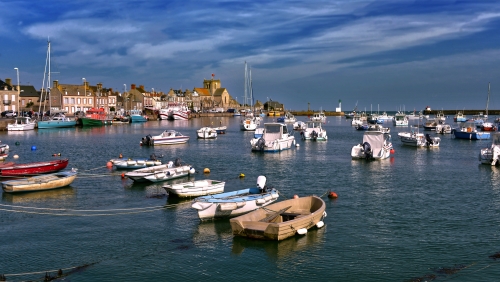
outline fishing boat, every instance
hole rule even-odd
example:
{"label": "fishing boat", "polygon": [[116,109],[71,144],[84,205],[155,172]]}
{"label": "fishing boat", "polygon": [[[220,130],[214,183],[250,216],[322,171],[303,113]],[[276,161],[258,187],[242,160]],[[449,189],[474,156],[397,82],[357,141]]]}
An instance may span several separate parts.
{"label": "fishing boat", "polygon": [[108,117],[107,113],[105,112],[104,108],[92,108],[88,110],[87,111],[85,115],[85,116],[80,118],[81,122],[83,126],[99,126],[112,124],[112,119]]}
{"label": "fishing boat", "polygon": [[214,128],[208,127],[203,127],[198,130],[197,131],[197,137],[200,139],[215,139],[217,136],[217,132]]}
{"label": "fishing boat", "polygon": [[362,131],[367,130],[368,130],[369,126],[368,124],[364,123],[359,124],[359,123],[355,125],[355,129],[358,130]]}
{"label": "fishing boat", "polygon": [[181,144],[185,143],[189,140],[189,136],[186,136],[174,130],[166,130],[159,135],[154,136],[148,135],[142,138],[140,144],[143,145],[147,146],[166,145]]}
{"label": "fishing boat", "polygon": [[308,229],[315,227],[320,228],[324,226],[323,220],[326,216],[326,206],[324,202],[320,197],[314,196],[295,198],[279,202],[266,206],[266,208],[258,209],[249,213],[230,219],[231,226],[233,235],[257,239],[280,241],[296,235],[302,235],[306,234]]}
{"label": "fishing boat", "polygon": [[0,168],[0,176],[10,176],[31,175],[35,175],[40,174],[51,173],[59,171],[65,168],[68,164],[69,160],[67,159],[59,159],[61,160],[56,160],[41,162],[36,162],[21,164],[14,164],[10,166],[4,166]]}
{"label": "fishing boat", "polygon": [[379,121],[383,121],[383,123],[385,123],[394,119],[394,116],[389,115],[385,112],[384,112],[378,116],[377,119]]}
{"label": "fishing boat", "polygon": [[379,131],[387,134],[390,133],[390,128],[386,127],[381,126],[383,125],[377,124],[373,124],[375,125],[369,125],[367,129],[365,130],[374,131]]}
{"label": "fishing boat", "polygon": [[277,118],[277,122],[292,123],[296,122],[296,117],[295,119],[294,115],[289,112],[286,112],[284,116],[282,117]]}
{"label": "fishing boat", "polygon": [[188,120],[189,118],[190,111],[187,107],[186,105],[182,104],[176,107],[172,108],[168,113],[168,118],[166,119],[173,120]]}
{"label": "fishing boat", "polygon": [[135,170],[125,173],[125,176],[131,179],[136,182],[159,182],[179,178],[188,176],[195,173],[195,169],[189,165],[185,165],[181,164],[180,159],[176,159],[174,164],[171,160],[169,163],[157,166],[148,167]]}
{"label": "fishing boat", "polygon": [[309,119],[312,121],[317,121],[325,123],[326,121],[326,116],[325,114],[321,109],[320,112],[317,113],[313,113],[313,116]]}
{"label": "fishing boat", "polygon": [[162,164],[161,160],[158,160],[154,154],[152,154],[152,155],[149,159],[143,158],[123,158],[111,159],[110,162],[118,169],[138,169],[153,166],[158,166]]}
{"label": "fishing boat", "polygon": [[260,138],[253,138],[250,142],[252,151],[271,152],[276,152],[284,150],[289,149],[295,144],[294,136],[289,133],[287,128],[285,124],[277,123],[264,123],[264,132]]}
{"label": "fishing boat", "polygon": [[393,121],[394,126],[408,126],[408,119],[406,115],[402,112],[398,111],[395,115]]}
{"label": "fishing boat", "polygon": [[461,111],[459,111],[454,117],[454,122],[466,122],[467,120],[466,115],[465,117]]}
{"label": "fishing boat", "polygon": [[48,190],[60,188],[70,185],[73,182],[77,175],[76,169],[69,171],[63,171],[47,174],[5,181],[2,182],[2,187],[4,192],[11,193],[21,192],[38,191]]}
{"label": "fishing boat", "polygon": [[492,143],[490,147],[481,149],[479,155],[479,161],[483,164],[491,165],[494,166],[498,164],[500,164],[500,162],[498,162],[500,155],[500,132],[496,132],[492,134]]}
{"label": "fishing boat", "polygon": [[306,129],[302,130],[300,134],[301,134],[303,140],[322,141],[326,141],[328,138],[326,130],[322,128],[322,122],[316,121],[309,121],[305,123],[307,124],[307,125]]}
{"label": "fishing boat", "polygon": [[461,127],[452,129],[452,133],[455,138],[460,139],[477,140],[490,139],[490,132],[478,132],[476,126],[473,122],[465,122]]}
{"label": "fishing boat", "polygon": [[249,117],[241,120],[240,129],[243,131],[254,131],[260,124],[260,122],[254,117]]}
{"label": "fishing boat", "polygon": [[427,120],[424,124],[423,126],[424,130],[433,131],[435,131],[438,124],[438,122],[434,119],[430,120]]}
{"label": "fishing boat", "polygon": [[11,123],[7,124],[7,130],[10,131],[23,131],[34,130],[36,123],[36,122],[29,117],[16,117],[13,123]]}
{"label": "fishing boat", "polygon": [[367,130],[364,134],[362,143],[359,144],[352,147],[351,152],[351,156],[353,160],[358,159],[371,160],[375,160],[388,159],[392,151],[393,147],[391,141],[390,143],[391,138],[390,134],[385,133],[381,131],[375,131]]}
{"label": "fishing boat", "polygon": [[144,115],[143,114],[141,110],[139,110],[133,109],[135,110],[130,110],[129,118],[129,122],[132,123],[137,123],[144,122],[148,121],[147,117]]}
{"label": "fishing boat", "polygon": [[438,137],[432,137],[428,134],[425,134],[417,132],[401,132],[397,134],[399,135],[398,136],[401,140],[403,145],[411,146],[416,147],[425,147],[430,148],[439,147],[440,142],[440,138]]}
{"label": "fishing boat", "polygon": [[194,199],[191,207],[197,210],[200,220],[219,218],[225,218],[238,216],[268,205],[276,201],[279,196],[278,191],[273,188],[268,189],[265,185],[266,181],[266,176],[259,176],[257,179],[257,187],[250,188],[206,196],[199,197]]}
{"label": "fishing boat", "polygon": [[351,124],[352,126],[363,125],[363,121],[361,119],[361,114],[359,113],[355,113],[352,118]]}
{"label": "fishing boat", "polygon": [[305,129],[306,127],[307,129],[307,124],[305,122],[301,121],[296,121],[293,125],[293,129],[297,131],[300,131]]}
{"label": "fishing boat", "polygon": [[208,180],[201,180],[181,183],[175,184],[169,184],[162,186],[167,192],[170,196],[175,196],[183,198],[188,197],[196,197],[215,194],[222,193],[224,190],[225,182],[223,181],[212,180],[206,179]]}

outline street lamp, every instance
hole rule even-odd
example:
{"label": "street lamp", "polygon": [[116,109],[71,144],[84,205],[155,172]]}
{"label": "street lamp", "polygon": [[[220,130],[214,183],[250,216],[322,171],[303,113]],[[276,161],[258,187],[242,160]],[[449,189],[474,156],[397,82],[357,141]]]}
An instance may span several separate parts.
{"label": "street lamp", "polygon": [[17,68],[13,68],[16,70],[17,74],[17,93],[18,91],[17,100],[17,110],[19,114],[19,106],[20,92],[19,77],[19,69],[16,67]]}

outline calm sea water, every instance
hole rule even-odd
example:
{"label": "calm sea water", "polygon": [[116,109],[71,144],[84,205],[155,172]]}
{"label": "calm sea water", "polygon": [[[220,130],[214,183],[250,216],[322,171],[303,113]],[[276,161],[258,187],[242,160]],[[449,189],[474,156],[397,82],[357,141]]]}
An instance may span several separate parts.
{"label": "calm sea water", "polygon": [[[19,163],[53,159],[57,153],[70,159],[69,167],[79,168],[80,175],[70,187],[57,190],[13,195],[3,193],[0,208],[0,274],[13,281],[42,279],[46,271],[84,266],[80,268],[64,270],[68,275],[63,279],[74,281],[144,281],[177,280],[276,281],[320,280],[339,281],[408,281],[419,278],[438,281],[494,281],[500,277],[500,264],[489,256],[500,251],[500,168],[478,164],[479,148],[490,146],[490,141],[453,140],[449,135],[442,136],[441,148],[421,149],[402,147],[396,133],[408,129],[391,127],[395,154],[389,159],[375,162],[353,161],[350,157],[351,146],[361,142],[363,133],[352,128],[349,121],[339,117],[329,117],[325,127],[329,136],[328,142],[303,142],[296,133],[298,147],[275,154],[252,153],[249,144],[253,133],[239,131],[239,118],[201,118],[188,121],[154,121],[143,124],[126,124],[95,128],[83,128],[33,131],[29,132],[0,132],[0,140],[11,146],[11,156],[17,153]],[[153,153],[164,156],[164,161],[180,158],[200,172],[193,177],[174,181],[179,182],[195,179],[226,180],[226,192],[254,186],[259,175],[267,175],[267,185],[279,189],[282,198],[315,194],[323,195],[331,189],[340,196],[335,201],[324,197],[328,213],[324,228],[310,231],[306,236],[290,238],[281,242],[266,242],[233,237],[228,220],[200,222],[189,201],[178,201],[158,194],[163,193],[162,184],[136,184],[119,176],[122,172],[106,168],[106,162],[122,153],[126,157],[147,157]],[[139,146],[140,138],[148,134],[158,134],[166,128],[175,129],[192,137],[187,144],[151,148]],[[199,127],[221,123],[228,126],[227,133],[214,140],[196,140],[196,131]],[[210,168],[210,174],[202,174],[203,168]],[[15,276],[9,274],[40,272]],[[238,178],[241,172],[247,177]]]}

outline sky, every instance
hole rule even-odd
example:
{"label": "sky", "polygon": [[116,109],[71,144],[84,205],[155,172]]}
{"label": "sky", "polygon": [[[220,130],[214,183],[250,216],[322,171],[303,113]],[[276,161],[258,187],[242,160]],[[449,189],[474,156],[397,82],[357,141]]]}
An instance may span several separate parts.
{"label": "sky", "polygon": [[428,106],[436,110],[486,109],[489,83],[491,85],[489,109],[500,109],[500,1],[386,1],[338,0],[246,1],[155,1],[96,1],[92,0],[52,1],[16,1],[2,0],[0,4],[0,79],[10,78],[17,85],[16,66],[19,70],[20,85],[33,85],[38,89],[42,88],[47,50],[47,40],[51,42],[51,79],[64,84],[81,84],[85,79],[91,86],[102,82],[104,87],[120,91],[129,90],[131,84],[144,85],[145,89],[167,92],[171,89],[191,89],[203,86],[203,79],[218,78],[231,96],[241,103],[244,99],[244,63],[251,68],[254,99],[280,101],[288,110],[317,110],[332,111],[341,104],[343,111],[351,111],[356,105],[359,110],[374,111],[421,110]]}

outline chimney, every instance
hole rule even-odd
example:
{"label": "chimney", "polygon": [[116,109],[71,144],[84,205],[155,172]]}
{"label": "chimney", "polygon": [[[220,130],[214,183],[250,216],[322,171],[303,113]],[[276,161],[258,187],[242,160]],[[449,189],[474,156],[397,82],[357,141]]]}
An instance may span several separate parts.
{"label": "chimney", "polygon": [[12,81],[11,78],[6,78],[5,81],[5,83],[11,86],[12,86],[11,81]]}
{"label": "chimney", "polygon": [[58,88],[58,80],[54,80],[53,83],[53,88]]}
{"label": "chimney", "polygon": [[98,83],[97,86],[98,89],[102,89],[102,83]]}
{"label": "chimney", "polygon": [[89,82],[88,81],[84,81],[84,85],[85,89],[89,89]]}
{"label": "chimney", "polygon": [[136,85],[135,84],[131,84],[131,90],[136,89]]}

